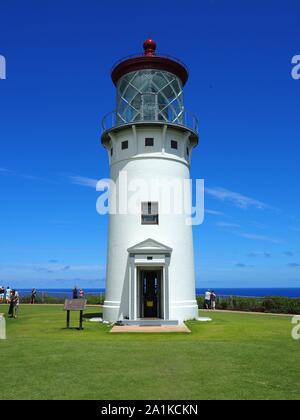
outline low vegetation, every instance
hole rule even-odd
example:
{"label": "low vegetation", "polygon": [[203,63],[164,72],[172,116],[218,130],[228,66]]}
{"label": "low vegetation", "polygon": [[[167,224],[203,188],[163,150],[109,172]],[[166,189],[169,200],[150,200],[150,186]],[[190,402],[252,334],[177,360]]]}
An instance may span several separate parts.
{"label": "low vegetation", "polygon": [[[67,294],[65,295],[61,294],[60,296],[52,296],[45,294],[41,293],[37,295],[36,302],[38,304],[63,304],[66,298],[67,300],[68,296]],[[92,305],[103,305],[105,298],[104,294],[100,294],[98,295],[89,295],[85,297],[87,301],[87,304]],[[26,304],[30,303],[30,296],[22,296],[21,299],[21,303]]]}
{"label": "low vegetation", "polygon": [[[244,311],[251,312],[255,312],[285,314],[300,314],[300,299],[281,297],[237,297],[231,296],[233,297],[218,297],[216,304],[216,308],[222,310]],[[204,306],[204,297],[197,297],[198,305],[201,310]]]}
{"label": "low vegetation", "polygon": [[[281,297],[265,297],[261,298],[249,297],[237,297],[234,296],[230,297],[218,297],[215,308],[223,310],[243,311],[252,312],[274,313],[289,314],[300,314],[300,299]],[[38,294],[36,303],[55,304],[62,304],[67,296],[61,295],[60,297],[56,296],[50,296],[46,294]],[[90,295],[86,296],[87,302],[90,305],[103,305],[105,298],[104,294],[98,295]],[[199,308],[202,309],[204,306],[204,298],[198,295],[197,299]],[[31,298],[26,296],[21,299],[21,303],[29,303]]]}

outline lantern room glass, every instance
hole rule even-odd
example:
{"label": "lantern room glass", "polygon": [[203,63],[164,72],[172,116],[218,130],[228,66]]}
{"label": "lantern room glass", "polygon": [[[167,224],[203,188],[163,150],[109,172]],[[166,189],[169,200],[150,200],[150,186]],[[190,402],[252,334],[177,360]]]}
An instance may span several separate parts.
{"label": "lantern room glass", "polygon": [[120,125],[134,122],[145,121],[164,121],[176,124],[183,124],[184,114],[183,88],[181,80],[175,75],[165,71],[159,70],[141,70],[129,73],[123,76],[119,81],[117,87],[117,125]]}

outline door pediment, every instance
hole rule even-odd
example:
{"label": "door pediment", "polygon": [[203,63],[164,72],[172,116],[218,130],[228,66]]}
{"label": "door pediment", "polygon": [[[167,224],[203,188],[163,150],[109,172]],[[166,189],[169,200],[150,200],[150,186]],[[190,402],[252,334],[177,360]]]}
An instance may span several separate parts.
{"label": "door pediment", "polygon": [[150,238],[147,239],[137,244],[132,247],[129,248],[128,251],[130,254],[141,254],[154,253],[163,254],[168,253],[172,253],[172,248],[169,247],[161,243]]}

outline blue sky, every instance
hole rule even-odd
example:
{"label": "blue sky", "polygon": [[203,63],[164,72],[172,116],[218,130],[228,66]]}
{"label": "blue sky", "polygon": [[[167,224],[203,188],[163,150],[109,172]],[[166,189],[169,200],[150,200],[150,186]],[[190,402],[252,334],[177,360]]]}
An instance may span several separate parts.
{"label": "blue sky", "polygon": [[1,0],[0,52],[7,60],[7,80],[0,80],[0,177],[1,195],[0,218],[0,283],[17,287],[69,287],[75,284],[85,287],[102,287],[105,274],[107,220],[96,213],[95,206],[97,195],[90,181],[108,176],[107,156],[100,144],[101,117],[114,108],[115,93],[110,78],[110,68],[115,61],[129,54],[142,51],[142,42],[150,34],[156,39],[159,51],[177,56],[190,67],[190,79],[185,90],[186,108],[194,112],[200,120],[200,145],[193,155],[192,177],[206,179],[206,222],[194,230],[197,279],[198,287],[300,287],[299,142],[300,81],[291,79],[292,57],[300,53],[299,34],[300,2],[296,0],[235,1],[231,0],[159,1],[116,1],[112,2],[65,0],[39,1]]}

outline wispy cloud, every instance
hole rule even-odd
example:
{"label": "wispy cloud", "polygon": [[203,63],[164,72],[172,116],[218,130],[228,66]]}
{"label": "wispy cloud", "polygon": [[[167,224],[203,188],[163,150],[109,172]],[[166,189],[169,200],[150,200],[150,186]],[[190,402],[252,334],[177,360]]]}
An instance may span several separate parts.
{"label": "wispy cloud", "polygon": [[265,235],[254,234],[250,233],[238,232],[236,234],[241,237],[252,240],[257,241],[261,241],[270,242],[276,244],[280,244],[284,242],[283,240],[275,238]]}
{"label": "wispy cloud", "polygon": [[224,202],[226,201],[231,203],[237,207],[243,209],[247,209],[251,207],[262,210],[271,208],[272,207],[262,202],[252,198],[246,196],[236,192],[231,191],[221,187],[215,187],[213,188],[206,188],[205,190],[207,194],[214,198]]}
{"label": "wispy cloud", "polygon": [[55,260],[50,260],[48,264],[27,264],[5,265],[0,267],[2,270],[9,271],[20,271],[25,273],[28,272],[43,272],[47,273],[72,272],[97,272],[105,270],[105,266],[97,265],[99,264],[73,265],[60,264]]}
{"label": "wispy cloud", "polygon": [[234,223],[221,222],[216,223],[217,226],[224,228],[239,228],[242,227],[238,224]]}
{"label": "wispy cloud", "polygon": [[300,268],[300,264],[298,263],[290,263],[289,262],[288,267],[293,268]]}
{"label": "wispy cloud", "polygon": [[218,216],[223,217],[227,215],[222,212],[214,210],[209,209],[205,209],[205,213],[209,215]]}
{"label": "wispy cloud", "polygon": [[68,176],[69,179],[72,184],[82,186],[91,188],[96,189],[96,186],[98,182],[98,180],[91,178],[80,176]]}
{"label": "wispy cloud", "polygon": [[63,225],[69,225],[73,224],[73,221],[69,220],[51,220],[48,222],[52,224]]}
{"label": "wispy cloud", "polygon": [[249,257],[262,257],[260,256],[267,258],[271,258],[272,254],[268,252],[250,252],[250,253],[246,255]]}
{"label": "wispy cloud", "polygon": [[290,229],[296,232],[300,232],[300,228],[296,227],[290,227]]}
{"label": "wispy cloud", "polygon": [[294,255],[294,253],[290,251],[286,251],[285,253],[284,251],[284,255],[289,257],[293,257]]}
{"label": "wispy cloud", "polygon": [[40,177],[29,174],[23,173],[5,168],[0,168],[0,174],[5,175],[13,176],[22,178],[30,180],[46,180]]}
{"label": "wispy cloud", "polygon": [[255,267],[253,265],[249,265],[242,263],[238,263],[234,265],[236,266],[234,267],[239,268],[251,268]]}

